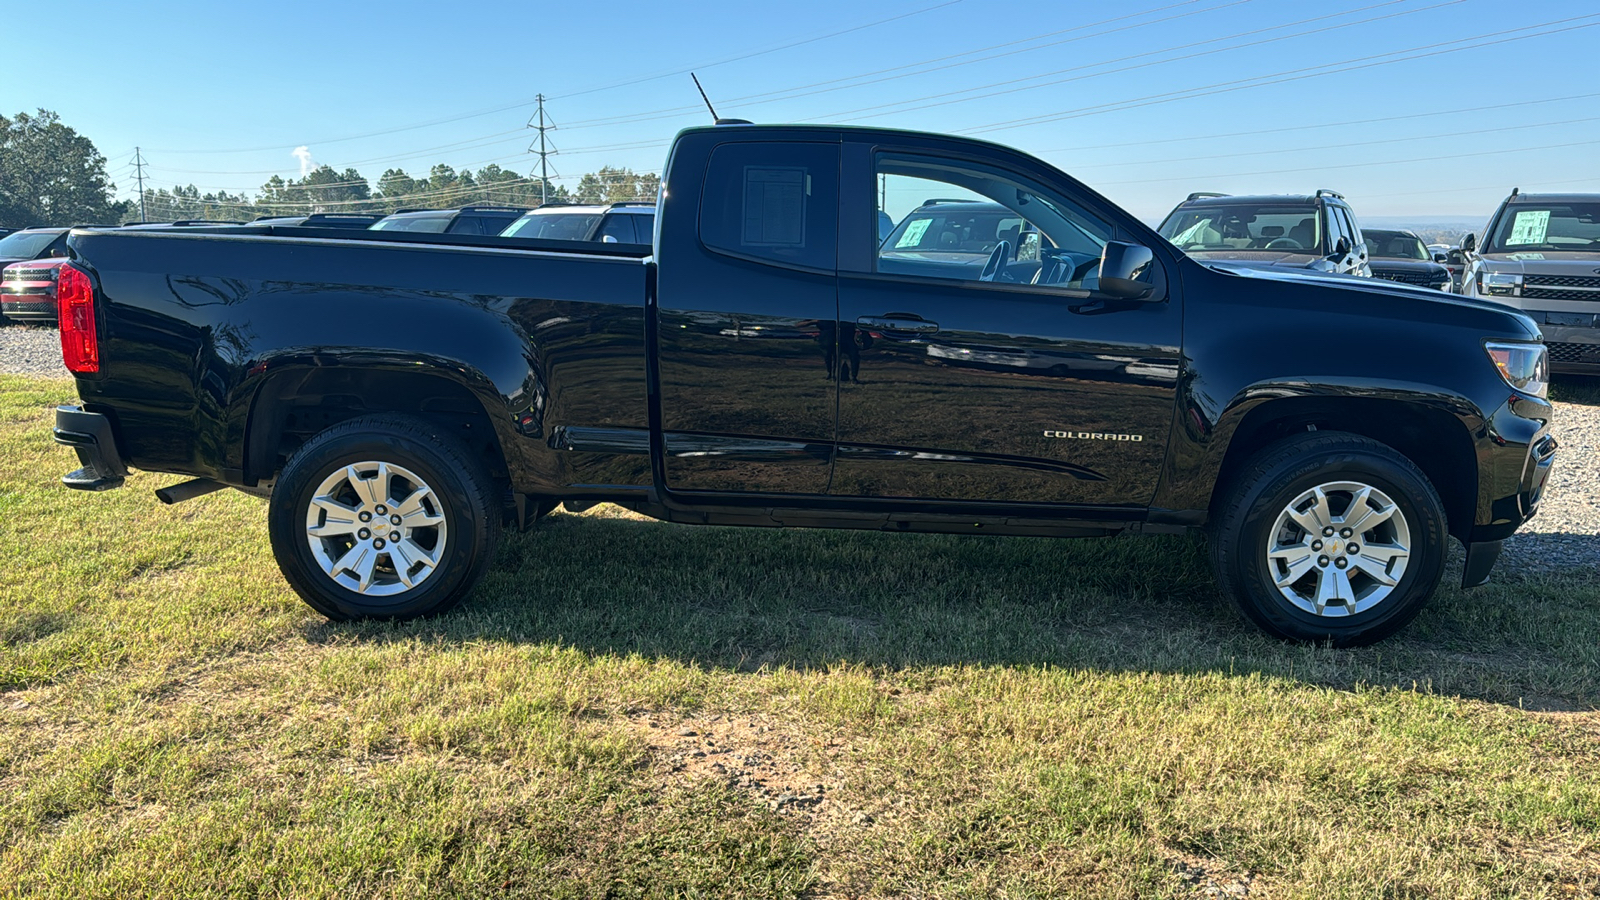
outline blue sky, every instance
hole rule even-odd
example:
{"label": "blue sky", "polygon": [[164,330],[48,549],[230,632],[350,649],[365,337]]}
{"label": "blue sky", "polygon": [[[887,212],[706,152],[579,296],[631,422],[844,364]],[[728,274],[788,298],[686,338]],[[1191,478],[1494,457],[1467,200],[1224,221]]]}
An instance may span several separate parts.
{"label": "blue sky", "polygon": [[1485,218],[1512,187],[1600,191],[1600,86],[1593,69],[1600,38],[1600,3],[1588,0],[1131,0],[1123,3],[961,0],[759,3],[312,2],[80,2],[68,10],[50,3],[6,3],[4,34],[51,37],[7,42],[0,74],[0,111],[52,109],[104,151],[119,189],[131,196],[133,149],[141,146],[155,184],[252,191],[272,174],[298,175],[295,147],[306,146],[315,162],[356,168],[373,181],[390,166],[421,176],[433,162],[476,169],[490,162],[525,173],[534,170],[525,125],[541,92],[556,123],[554,169],[568,179],[606,164],[658,171],[673,132],[708,120],[686,71],[696,69],[721,114],[763,121],[838,121],[973,134],[1039,154],[1148,220],[1158,218],[1189,191],[1307,192],[1320,186],[1342,191],[1364,215]]}

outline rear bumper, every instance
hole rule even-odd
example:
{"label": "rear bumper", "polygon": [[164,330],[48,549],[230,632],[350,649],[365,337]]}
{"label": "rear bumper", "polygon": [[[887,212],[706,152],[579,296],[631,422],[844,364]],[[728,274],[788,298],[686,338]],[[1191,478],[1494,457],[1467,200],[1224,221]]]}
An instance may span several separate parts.
{"label": "rear bumper", "polygon": [[80,468],[62,477],[62,483],[69,488],[92,491],[108,490],[122,486],[128,473],[118,450],[110,420],[102,414],[88,412],[78,407],[61,406],[56,409],[56,421],[52,436],[56,442],[73,448],[77,452]]}

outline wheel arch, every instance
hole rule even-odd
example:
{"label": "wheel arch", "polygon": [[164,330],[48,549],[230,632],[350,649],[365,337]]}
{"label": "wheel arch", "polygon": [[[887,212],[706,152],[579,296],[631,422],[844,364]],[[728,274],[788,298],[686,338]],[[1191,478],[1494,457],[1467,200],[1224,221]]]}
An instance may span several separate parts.
{"label": "wheel arch", "polygon": [[505,447],[514,428],[509,416],[490,414],[497,401],[484,399],[485,391],[496,398],[499,394],[481,375],[475,380],[469,370],[393,362],[326,366],[293,363],[270,369],[249,395],[240,472],[247,487],[275,478],[289,456],[312,436],[340,422],[362,415],[385,412],[410,414],[431,422],[457,437],[482,458],[491,476],[503,484],[510,479]]}
{"label": "wheel arch", "polygon": [[1478,503],[1479,475],[1477,457],[1469,428],[1456,413],[1426,403],[1390,398],[1337,396],[1292,396],[1265,400],[1242,412],[1229,438],[1209,502],[1211,516],[1215,518],[1215,506],[1225,498],[1233,480],[1249,459],[1268,446],[1288,436],[1312,430],[1345,432],[1360,435],[1387,445],[1412,461],[1429,479],[1443,502],[1451,535],[1464,540],[1473,527]]}

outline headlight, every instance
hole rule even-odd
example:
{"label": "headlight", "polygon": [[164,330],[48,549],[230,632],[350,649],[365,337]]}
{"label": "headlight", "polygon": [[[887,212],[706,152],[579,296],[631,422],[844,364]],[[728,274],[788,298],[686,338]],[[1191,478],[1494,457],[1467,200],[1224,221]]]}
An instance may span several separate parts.
{"label": "headlight", "polygon": [[1491,296],[1520,296],[1522,292],[1523,278],[1521,274],[1512,273],[1490,272],[1481,270],[1478,274],[1478,287],[1480,295]]}
{"label": "headlight", "polygon": [[1517,390],[1540,397],[1546,396],[1549,378],[1547,347],[1541,343],[1488,342],[1485,346],[1488,354],[1505,381]]}

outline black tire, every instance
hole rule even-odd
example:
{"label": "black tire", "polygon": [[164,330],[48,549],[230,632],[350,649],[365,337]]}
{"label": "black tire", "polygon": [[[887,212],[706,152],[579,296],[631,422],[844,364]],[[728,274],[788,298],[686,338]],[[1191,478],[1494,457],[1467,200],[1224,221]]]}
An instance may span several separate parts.
{"label": "black tire", "polygon": [[[1270,634],[1293,641],[1326,642],[1343,647],[1370,644],[1393,634],[1411,621],[1434,592],[1442,576],[1447,550],[1448,533],[1445,509],[1429,480],[1409,459],[1382,443],[1350,433],[1323,431],[1292,436],[1263,449],[1235,474],[1213,516],[1209,539],[1212,561],[1218,582],[1245,617]],[[1289,571],[1268,559],[1268,541],[1280,539],[1280,518],[1297,499],[1319,486],[1342,482],[1367,485],[1387,496],[1402,515],[1410,549],[1403,572],[1391,587],[1370,581],[1370,590],[1387,587],[1388,593],[1364,610],[1354,599],[1325,607],[1340,614],[1320,614],[1296,604],[1280,590],[1273,577]],[[1326,539],[1334,549],[1332,563],[1348,551],[1349,542],[1338,530]],[[1304,574],[1307,579],[1325,579],[1324,554],[1317,554]],[[1346,566],[1347,579],[1369,584],[1366,574],[1355,565]],[[1299,540],[1315,539],[1311,531],[1289,524],[1289,534],[1304,534]],[[1346,514],[1354,505],[1353,496],[1345,498]],[[1345,563],[1364,561],[1349,555]]]}
{"label": "black tire", "polygon": [[[399,414],[374,414],[344,421],[312,437],[289,458],[273,489],[267,518],[273,552],[285,578],[306,603],[332,620],[369,618],[406,619],[439,613],[455,605],[475,586],[493,560],[500,524],[496,486],[480,460],[456,439],[425,420]],[[377,557],[388,561],[372,576],[374,585],[387,576],[389,596],[373,596],[343,585],[317,560],[306,521],[316,490],[346,467],[366,462],[382,463],[410,471],[430,489],[428,515],[443,516],[445,538],[434,527],[436,564],[417,577],[414,587],[399,584],[394,555]],[[419,542],[427,540],[427,527],[416,530]],[[350,544],[367,543],[350,536]],[[342,571],[347,581],[356,574]],[[398,478],[401,489],[410,482]]]}

